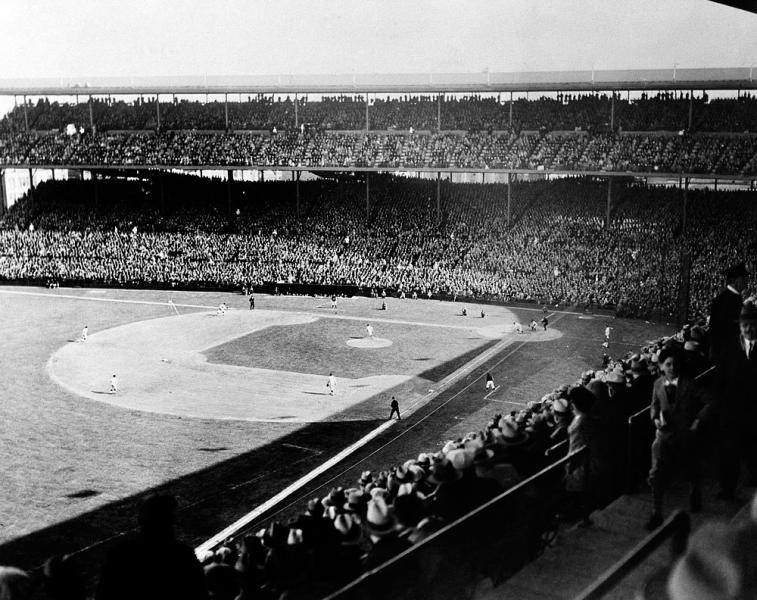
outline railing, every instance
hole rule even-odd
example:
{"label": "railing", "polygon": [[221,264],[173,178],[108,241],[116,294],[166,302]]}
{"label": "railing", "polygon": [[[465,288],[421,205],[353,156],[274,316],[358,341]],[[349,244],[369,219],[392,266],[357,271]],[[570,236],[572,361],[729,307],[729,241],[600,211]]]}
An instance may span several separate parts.
{"label": "railing", "polygon": [[[628,417],[627,425],[627,446],[626,491],[630,492],[635,490],[637,483],[640,479],[640,475],[648,471],[651,458],[650,449],[654,433],[650,418],[651,414],[651,404]],[[704,384],[717,368],[712,366],[695,376],[695,380],[700,384]]]}
{"label": "railing", "polygon": [[560,459],[464,516],[442,528],[425,539],[327,597],[331,600],[392,598],[396,600],[431,597],[441,599],[465,600],[473,597],[476,584],[483,578],[488,578],[498,585],[535,557],[539,552],[543,533],[549,528],[559,504],[563,472],[583,466],[584,492],[589,493],[589,448],[584,447]]}
{"label": "railing", "polygon": [[672,537],[671,551],[674,558],[680,556],[685,551],[690,530],[690,518],[688,514],[679,510],[673,513],[660,527],[651,533],[625,555],[614,565],[604,573],[573,600],[596,600],[600,599],[609,592],[640,564],[666,540]]}

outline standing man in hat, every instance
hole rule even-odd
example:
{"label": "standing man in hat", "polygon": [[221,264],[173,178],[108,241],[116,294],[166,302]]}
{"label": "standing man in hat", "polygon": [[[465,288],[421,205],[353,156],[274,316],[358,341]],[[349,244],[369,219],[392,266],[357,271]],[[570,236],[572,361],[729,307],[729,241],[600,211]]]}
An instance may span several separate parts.
{"label": "standing man in hat", "polygon": [[738,333],[731,344],[727,345],[722,352],[722,358],[718,367],[719,395],[718,402],[720,454],[720,480],[721,488],[719,499],[734,500],[741,460],[746,462],[750,477],[750,485],[757,485],[757,306],[748,300],[741,309],[738,322]]}
{"label": "standing man in hat", "polygon": [[742,293],[745,288],[748,274],[744,261],[725,270],[726,286],[712,302],[709,322],[711,339],[710,354],[711,358],[716,364],[721,362],[725,348],[737,338],[739,329],[738,321],[743,302]]}

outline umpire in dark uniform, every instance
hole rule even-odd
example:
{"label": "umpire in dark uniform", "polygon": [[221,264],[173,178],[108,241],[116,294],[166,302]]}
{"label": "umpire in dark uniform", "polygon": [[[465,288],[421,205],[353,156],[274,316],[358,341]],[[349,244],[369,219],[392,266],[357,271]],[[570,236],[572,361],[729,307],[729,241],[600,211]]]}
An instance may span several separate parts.
{"label": "umpire in dark uniform", "polygon": [[749,475],[749,485],[757,487],[757,306],[748,300],[741,309],[738,321],[738,332],[725,348],[718,368],[719,394],[717,406],[719,418],[719,434],[721,499],[734,500],[742,460],[746,463]]}
{"label": "umpire in dark uniform", "polygon": [[739,330],[738,321],[743,302],[742,293],[745,288],[748,274],[744,261],[725,270],[726,286],[712,302],[710,317],[710,334],[711,340],[710,357],[716,364],[720,362],[725,348],[737,338]]}

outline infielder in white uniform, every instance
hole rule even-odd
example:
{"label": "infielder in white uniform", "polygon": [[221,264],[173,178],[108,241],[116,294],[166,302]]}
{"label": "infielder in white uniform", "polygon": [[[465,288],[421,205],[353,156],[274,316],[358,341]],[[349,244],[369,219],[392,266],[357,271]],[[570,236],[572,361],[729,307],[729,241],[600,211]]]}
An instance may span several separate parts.
{"label": "infielder in white uniform", "polygon": [[333,396],[335,392],[336,384],[336,379],[333,375],[333,373],[330,373],[328,379],[326,386],[329,390],[330,395]]}
{"label": "infielder in white uniform", "polygon": [[111,378],[110,385],[109,393],[113,394],[117,393],[118,389],[118,383],[116,374],[113,374]]}
{"label": "infielder in white uniform", "polygon": [[368,337],[372,339],[374,338],[374,332],[373,327],[369,324],[366,325],[367,337]]}

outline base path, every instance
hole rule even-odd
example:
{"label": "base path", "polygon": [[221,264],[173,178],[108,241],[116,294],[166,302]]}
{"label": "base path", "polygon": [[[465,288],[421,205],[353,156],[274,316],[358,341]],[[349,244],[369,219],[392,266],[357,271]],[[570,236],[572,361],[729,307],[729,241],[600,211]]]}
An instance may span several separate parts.
{"label": "base path", "polygon": [[[257,310],[253,311],[230,311],[223,315],[202,312],[138,322],[92,334],[85,343],[68,343],[53,354],[47,365],[50,376],[64,388],[87,399],[105,402],[127,409],[201,418],[259,421],[300,422],[322,421],[411,379],[409,375],[384,375],[353,379],[337,379],[337,394],[330,396],[326,387],[327,377],[311,374],[209,363],[201,352],[253,332],[275,325],[299,325],[316,320],[315,316],[301,313]],[[116,373],[120,390],[115,394],[108,394],[110,377]],[[349,418],[361,418],[361,413],[352,411]],[[382,405],[375,410],[382,416],[386,408]]]}

